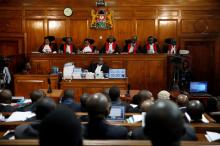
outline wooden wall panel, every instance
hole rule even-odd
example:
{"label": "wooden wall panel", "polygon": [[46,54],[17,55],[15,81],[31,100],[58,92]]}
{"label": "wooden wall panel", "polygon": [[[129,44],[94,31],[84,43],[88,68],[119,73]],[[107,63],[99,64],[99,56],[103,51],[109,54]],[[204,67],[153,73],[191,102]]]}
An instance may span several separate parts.
{"label": "wooden wall panel", "polygon": [[55,36],[59,38],[61,38],[65,36],[66,36],[66,21],[64,20],[48,20],[48,35]]}
{"label": "wooden wall panel", "polygon": [[6,40],[1,41],[0,39],[0,54],[4,56],[8,56],[18,54],[18,49],[19,51],[18,46],[18,41],[16,40],[12,41],[14,40],[8,41],[4,41]]}
{"label": "wooden wall panel", "polygon": [[149,20],[137,20],[136,22],[137,30],[137,34],[138,38],[142,45],[144,45],[145,42],[148,36],[155,35],[155,20],[151,19]]}
{"label": "wooden wall panel", "polygon": [[167,38],[177,38],[177,20],[161,20],[160,18],[159,23],[159,31],[158,29],[159,35],[159,42],[162,43],[163,43],[163,41]]}
{"label": "wooden wall panel", "polygon": [[71,20],[70,23],[70,36],[74,37],[73,38],[73,42],[77,47],[81,46],[84,39],[88,36],[87,21],[88,20]]}
{"label": "wooden wall panel", "polygon": [[135,26],[134,21],[130,20],[115,20],[114,23],[114,35],[118,41],[117,41],[120,46],[122,47],[125,43],[124,41],[126,41],[124,40],[132,37],[130,36],[136,34],[135,30]]}
{"label": "wooden wall panel", "polygon": [[192,67],[191,65],[193,76],[193,80],[198,81],[208,81],[209,85],[209,90],[212,91],[213,91],[214,88],[213,83],[214,82],[213,77],[213,76],[209,74],[214,72],[214,59],[213,61],[214,55],[214,47],[215,43],[213,40],[197,39],[193,39],[185,42],[186,49],[189,50],[192,57]]}
{"label": "wooden wall panel", "polygon": [[22,32],[22,19],[14,18],[1,18],[0,19],[2,19],[2,22],[4,19],[4,23],[0,23],[0,32],[4,32],[13,33]]}
{"label": "wooden wall panel", "polygon": [[28,40],[27,43],[28,53],[31,53],[33,51],[38,51],[39,48],[42,43],[43,43],[44,39],[44,21],[42,20],[26,20],[26,24],[27,40]]}

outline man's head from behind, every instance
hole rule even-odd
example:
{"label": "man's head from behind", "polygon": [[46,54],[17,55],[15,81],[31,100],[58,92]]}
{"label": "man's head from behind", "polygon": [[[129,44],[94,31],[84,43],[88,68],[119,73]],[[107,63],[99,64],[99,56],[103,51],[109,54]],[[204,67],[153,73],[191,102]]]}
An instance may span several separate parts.
{"label": "man's head from behind", "polygon": [[40,138],[39,136],[40,142],[40,146],[82,146],[82,145],[81,124],[75,115],[72,111],[66,108],[62,107],[57,109],[44,118],[41,124],[40,129]]}
{"label": "man's head from behind", "polygon": [[189,102],[187,106],[187,112],[191,118],[192,120],[196,121],[200,121],[202,119],[202,115],[204,112],[204,108],[202,103],[198,100],[193,100],[189,101]]}
{"label": "man's head from behind", "polygon": [[164,145],[168,146],[174,144],[174,143],[178,145],[182,136],[184,135],[185,131],[184,122],[181,111],[179,109],[175,103],[171,101],[167,100],[159,100],[155,102],[155,104],[151,106],[145,118],[145,126],[144,130],[145,134],[149,137],[153,145],[154,146],[160,146]]}
{"label": "man's head from behind", "polygon": [[110,110],[110,104],[107,97],[103,94],[101,93],[97,93],[95,94],[94,94],[90,97],[88,98],[86,102],[86,106],[88,113],[90,119],[103,119],[109,114]]}
{"label": "man's head from behind", "polygon": [[87,93],[85,93],[81,95],[80,98],[80,102],[82,107],[85,108],[86,108],[86,103],[87,99],[91,96]]}
{"label": "man's head from behind", "polygon": [[66,89],[64,92],[63,100],[64,99],[69,98],[74,99],[74,90],[72,89]]}
{"label": "man's head from behind", "polygon": [[154,104],[154,101],[149,99],[147,100],[146,100],[142,103],[140,109],[141,107],[141,112],[148,112],[149,108]]}
{"label": "man's head from behind", "polygon": [[37,119],[41,120],[47,115],[51,112],[56,109],[56,104],[54,100],[48,97],[43,98],[39,99],[36,103],[35,109],[36,117]]}
{"label": "man's head from behind", "polygon": [[189,99],[187,95],[181,94],[179,95],[178,95],[176,99],[176,103],[181,107],[183,107],[187,105],[189,101]]}
{"label": "man's head from behind", "polygon": [[102,65],[104,62],[102,57],[99,57],[98,60],[98,65]]}
{"label": "man's head from behind", "polygon": [[140,99],[140,105],[139,106],[146,100],[152,100],[153,102],[154,99],[152,93],[148,90],[141,90],[138,94],[138,95]]}
{"label": "man's head from behind", "polygon": [[12,94],[10,90],[6,89],[5,89],[1,91],[0,94],[0,103],[3,103],[10,104],[12,99]]}
{"label": "man's head from behind", "polygon": [[120,96],[120,89],[116,86],[112,86],[109,91],[109,96],[111,100],[111,101],[115,101],[119,100]]}
{"label": "man's head from behind", "polygon": [[47,95],[43,92],[45,91],[39,90],[33,90],[35,91],[31,92],[30,96],[32,103],[36,103],[34,102],[39,101],[37,100],[44,97]]}

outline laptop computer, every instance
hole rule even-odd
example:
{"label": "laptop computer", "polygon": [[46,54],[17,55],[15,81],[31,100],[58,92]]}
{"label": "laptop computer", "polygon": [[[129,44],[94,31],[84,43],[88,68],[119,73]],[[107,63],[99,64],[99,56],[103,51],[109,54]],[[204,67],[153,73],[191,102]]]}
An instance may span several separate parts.
{"label": "laptop computer", "polygon": [[112,121],[124,121],[125,119],[125,107],[123,106],[112,106],[110,112],[110,113],[107,118],[107,120]]}
{"label": "laptop computer", "polygon": [[206,81],[199,81],[197,82],[190,82],[190,95],[193,96],[210,96],[212,95],[208,94],[208,82]]}

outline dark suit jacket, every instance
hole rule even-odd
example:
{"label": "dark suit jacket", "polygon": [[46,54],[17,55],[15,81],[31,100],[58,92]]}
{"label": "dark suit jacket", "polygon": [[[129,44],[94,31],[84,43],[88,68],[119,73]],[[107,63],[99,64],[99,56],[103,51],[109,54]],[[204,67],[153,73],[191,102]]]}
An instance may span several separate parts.
{"label": "dark suit jacket", "polygon": [[79,104],[75,103],[73,99],[69,98],[66,98],[61,100],[61,104],[62,104],[68,107],[74,111],[76,112],[80,112],[81,110],[81,106]]}
{"label": "dark suit jacket", "polygon": [[[119,53],[119,55],[121,51],[118,45],[119,44],[116,44],[115,49],[115,51],[111,54]],[[101,48],[100,53],[101,54],[105,54],[106,52],[106,45],[105,45]]]}
{"label": "dark suit jacket", "polygon": [[16,108],[12,106],[8,105],[4,105],[0,104],[0,112],[12,112],[16,111]]}
{"label": "dark suit jacket", "polygon": [[[77,53],[77,50],[73,44],[72,43],[73,48],[72,49],[72,53]],[[61,52],[62,50],[64,54],[64,44],[61,44],[60,48],[59,49]]]}
{"label": "dark suit jacket", "polygon": [[29,139],[38,138],[39,134],[39,130],[40,124],[41,121],[36,121],[34,122],[30,125],[20,125],[16,127],[15,132],[15,138],[18,139]]}
{"label": "dark suit jacket", "polygon": [[[185,128],[186,132],[185,135],[182,136],[181,140],[188,140],[186,141],[193,140],[197,140],[196,133],[194,129],[190,126],[187,124],[185,124]],[[140,127],[135,129],[134,129],[131,134],[130,137],[132,139],[140,139],[138,140],[150,139],[144,134],[143,127]]]}
{"label": "dark suit jacket", "polygon": [[83,134],[85,139],[127,139],[127,136],[128,132],[127,128],[121,126],[117,126],[111,125],[105,120],[97,120],[95,121],[89,121],[89,123],[85,125],[84,132]]}
{"label": "dark suit jacket", "polygon": [[[97,63],[93,64],[93,63],[89,65],[88,70],[89,72],[93,72],[94,73],[96,69],[98,64]],[[103,73],[108,73],[109,71],[109,67],[105,64],[103,64],[101,70]]]}
{"label": "dark suit jacket", "polygon": [[[124,47],[122,52],[124,52],[128,53],[128,45],[127,43]],[[141,53],[141,47],[142,46],[138,45],[136,53]]]}

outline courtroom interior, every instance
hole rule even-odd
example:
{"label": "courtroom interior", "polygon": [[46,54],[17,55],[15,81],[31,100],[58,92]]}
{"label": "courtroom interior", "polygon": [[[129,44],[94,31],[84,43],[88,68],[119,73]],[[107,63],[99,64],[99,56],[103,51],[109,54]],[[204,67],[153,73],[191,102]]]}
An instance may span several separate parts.
{"label": "courtroom interior", "polygon": [[75,145],[96,146],[100,145],[125,146],[129,145],[138,146],[181,146],[219,145],[220,137],[220,0],[214,0],[87,0],[0,0],[0,146],[46,146]]}

